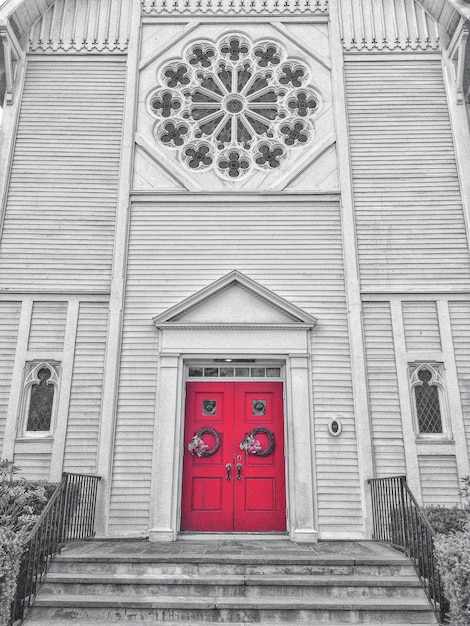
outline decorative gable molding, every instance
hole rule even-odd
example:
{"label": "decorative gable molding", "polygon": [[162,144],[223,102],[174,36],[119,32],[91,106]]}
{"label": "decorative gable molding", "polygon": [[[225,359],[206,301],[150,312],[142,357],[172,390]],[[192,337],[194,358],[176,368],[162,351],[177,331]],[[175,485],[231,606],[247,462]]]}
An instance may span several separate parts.
{"label": "decorative gable molding", "polygon": [[306,330],[314,327],[317,321],[314,317],[238,271],[234,270],[228,274],[153,319],[156,328],[176,328],[259,329],[266,328],[275,329],[302,328]]}
{"label": "decorative gable molding", "polygon": [[328,9],[328,0],[142,0],[142,15],[180,14],[217,15],[221,16],[232,15],[284,15],[293,14],[300,15],[304,14],[311,15],[327,15]]}

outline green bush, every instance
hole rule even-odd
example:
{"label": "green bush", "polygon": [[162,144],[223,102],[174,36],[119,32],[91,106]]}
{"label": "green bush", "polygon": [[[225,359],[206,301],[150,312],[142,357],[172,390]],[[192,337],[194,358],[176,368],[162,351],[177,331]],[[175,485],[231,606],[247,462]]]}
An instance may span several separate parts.
{"label": "green bush", "polygon": [[470,622],[470,530],[467,526],[466,531],[443,535],[439,535],[435,540],[435,551],[446,597],[450,603],[451,626],[468,626]]}
{"label": "green bush", "polygon": [[5,625],[10,623],[11,606],[15,595],[16,585],[23,549],[22,535],[15,533],[7,528],[0,528],[0,577],[1,581],[0,588],[0,624]]}
{"label": "green bush", "polygon": [[451,508],[440,506],[429,506],[424,508],[424,512],[433,529],[437,533],[447,535],[454,532],[460,532],[464,531],[466,524],[470,518],[470,511],[467,509],[463,509],[456,506]]}

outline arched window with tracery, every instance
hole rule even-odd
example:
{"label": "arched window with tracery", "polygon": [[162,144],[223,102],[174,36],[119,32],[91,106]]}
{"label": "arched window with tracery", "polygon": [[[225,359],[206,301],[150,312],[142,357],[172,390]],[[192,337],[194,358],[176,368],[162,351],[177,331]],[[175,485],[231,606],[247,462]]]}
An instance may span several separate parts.
{"label": "arched window with tracery", "polygon": [[52,431],[55,411],[58,382],[58,365],[54,363],[46,362],[40,363],[29,363],[24,388],[25,396],[24,411],[24,430],[27,435],[42,434],[47,434]]}
{"label": "arched window with tracery", "polygon": [[411,366],[411,386],[417,426],[417,431],[419,435],[434,435],[445,434],[447,421],[446,416],[447,411],[446,406],[445,386],[442,371],[442,364],[423,363],[418,365],[415,364]]}

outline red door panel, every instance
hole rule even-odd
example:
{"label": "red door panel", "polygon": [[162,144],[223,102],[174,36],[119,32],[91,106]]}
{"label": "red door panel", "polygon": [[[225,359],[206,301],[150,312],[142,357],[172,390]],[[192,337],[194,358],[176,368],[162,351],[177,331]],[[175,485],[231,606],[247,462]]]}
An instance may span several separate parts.
{"label": "red door panel", "polygon": [[[236,439],[240,441],[255,428],[265,428],[274,434],[274,448],[272,453],[265,457],[242,452],[241,489],[235,489],[235,531],[244,532],[265,531],[286,531],[285,463],[284,454],[284,429],[282,383],[241,383],[236,385],[235,394],[236,415],[235,419]],[[253,435],[261,445],[261,452],[269,447],[269,436],[261,431]]]}
{"label": "red door panel", "polygon": [[[233,426],[234,392],[233,386],[222,383],[188,383],[187,388],[183,471],[182,512],[181,529],[220,532],[229,532],[233,530],[233,481],[226,481],[227,471],[225,465],[233,455]],[[200,457],[188,451],[188,445],[199,430],[206,427],[213,428],[220,436],[220,447],[213,455]],[[216,443],[213,436],[207,433],[202,436],[212,450]]]}
{"label": "red door panel", "polygon": [[[186,412],[184,449],[181,529],[188,530],[222,532],[257,532],[284,531],[286,527],[286,515],[283,408],[282,383],[277,382],[203,383],[187,383]],[[198,430],[211,428],[220,435],[220,447],[208,457],[203,449],[200,457],[187,449]],[[270,445],[269,435],[255,430],[260,428],[269,430],[274,439],[274,448],[269,455],[246,454],[239,445],[254,428],[254,436],[263,453]],[[216,438],[206,429],[201,435],[209,453],[214,450]],[[227,464],[231,466],[228,473]]]}

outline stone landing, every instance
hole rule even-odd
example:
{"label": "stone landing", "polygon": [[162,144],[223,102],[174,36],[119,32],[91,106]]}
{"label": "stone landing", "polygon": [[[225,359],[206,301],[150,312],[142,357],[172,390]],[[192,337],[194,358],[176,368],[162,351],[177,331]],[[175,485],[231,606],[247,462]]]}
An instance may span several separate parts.
{"label": "stone landing", "polygon": [[56,559],[25,623],[29,626],[43,626],[47,623],[65,626],[98,626],[135,623],[198,626],[204,624],[247,625],[326,624],[333,626],[346,624],[409,625],[437,624],[409,560],[386,545],[373,542],[321,542],[313,544],[296,544],[286,540],[224,540],[213,538],[160,544],[136,540],[109,541],[93,540],[69,544]]}

